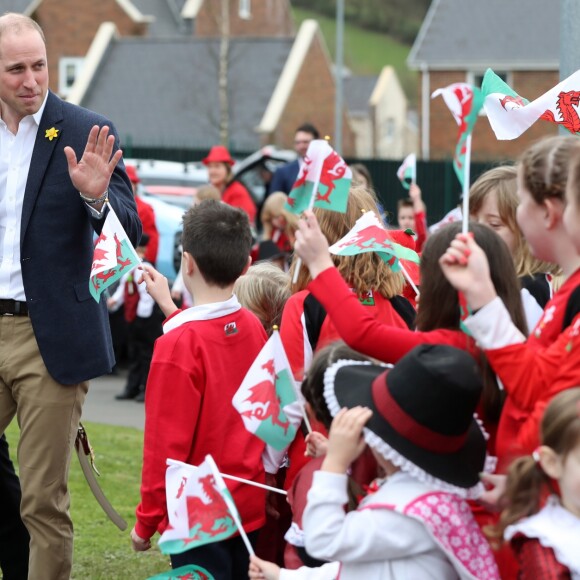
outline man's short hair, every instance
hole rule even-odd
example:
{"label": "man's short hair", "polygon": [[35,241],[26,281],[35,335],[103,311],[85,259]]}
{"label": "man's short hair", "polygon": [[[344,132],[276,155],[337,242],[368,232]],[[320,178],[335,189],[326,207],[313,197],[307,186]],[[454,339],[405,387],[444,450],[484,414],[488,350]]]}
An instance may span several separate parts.
{"label": "man's short hair", "polygon": [[0,15],[0,38],[7,33],[20,33],[25,30],[34,30],[38,32],[43,42],[46,42],[43,30],[37,22],[31,18],[22,14],[9,12]]}
{"label": "man's short hair", "polygon": [[311,124],[309,123],[304,123],[296,129],[295,133],[302,132],[308,133],[312,135],[314,139],[319,139],[320,137],[319,131]]}
{"label": "man's short hair", "polygon": [[200,272],[207,284],[224,288],[234,283],[242,273],[247,264],[252,244],[252,236],[248,216],[241,210],[215,200],[205,200],[191,208],[184,214],[182,243],[184,251],[189,253],[195,260]]}

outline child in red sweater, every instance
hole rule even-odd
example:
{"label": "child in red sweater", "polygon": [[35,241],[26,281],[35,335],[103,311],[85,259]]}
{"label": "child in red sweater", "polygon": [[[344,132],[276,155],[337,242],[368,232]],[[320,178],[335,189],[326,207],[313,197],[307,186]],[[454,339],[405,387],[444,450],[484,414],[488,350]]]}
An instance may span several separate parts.
{"label": "child in red sweater", "polygon": [[[156,531],[163,532],[168,524],[165,490],[165,474],[167,457],[198,466],[207,454],[211,454],[220,470],[224,473],[260,483],[264,482],[262,459],[264,443],[246,430],[241,417],[230,402],[266,340],[266,333],[256,316],[242,307],[232,292],[235,281],[248,267],[252,238],[247,216],[240,210],[213,200],[206,200],[184,214],[182,267],[185,284],[194,299],[194,307],[178,311],[170,297],[167,281],[151,268],[146,269],[143,277],[149,292],[156,298],[165,315],[172,314],[164,323],[164,334],[156,343],[146,391],[144,453],[140,503],[136,510],[137,522],[131,534],[134,549],[141,552],[151,547],[150,539]],[[249,556],[240,536],[232,538],[170,556],[174,568],[190,564],[202,566],[217,579],[229,580],[245,576]],[[252,542],[265,521],[265,493],[257,487],[228,481],[228,487],[240,514],[243,526]]]}
{"label": "child in red sweater", "polygon": [[[503,512],[498,526],[491,531],[495,537],[502,537],[511,543],[518,556],[521,580],[540,578],[547,580],[557,580],[580,577],[580,558],[578,552],[580,541],[580,388],[573,388],[559,394],[550,403],[541,422],[541,445],[530,455],[517,459],[509,469],[507,489],[503,497],[507,506]],[[544,505],[543,499],[547,492],[552,493]],[[558,494],[554,490],[554,481],[558,484]]]}

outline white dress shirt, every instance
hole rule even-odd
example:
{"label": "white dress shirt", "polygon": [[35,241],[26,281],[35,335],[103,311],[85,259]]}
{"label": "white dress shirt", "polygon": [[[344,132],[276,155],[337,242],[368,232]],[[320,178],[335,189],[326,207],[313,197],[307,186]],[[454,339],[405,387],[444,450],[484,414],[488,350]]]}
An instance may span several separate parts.
{"label": "white dress shirt", "polygon": [[16,136],[11,132],[4,121],[0,118],[0,299],[12,299],[20,301],[26,301],[23,283],[20,256],[20,238],[23,200],[34,146],[40,121],[46,104],[48,93],[40,108],[35,114],[24,117],[20,122]]}

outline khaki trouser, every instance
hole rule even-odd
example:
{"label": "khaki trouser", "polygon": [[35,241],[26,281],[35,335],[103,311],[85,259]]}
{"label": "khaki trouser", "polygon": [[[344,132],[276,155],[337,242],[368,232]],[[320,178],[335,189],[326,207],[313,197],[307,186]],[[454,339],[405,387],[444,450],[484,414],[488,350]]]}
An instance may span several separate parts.
{"label": "khaki trouser", "polygon": [[75,439],[83,403],[88,389],[88,382],[72,385],[61,385],[51,378],[41,358],[29,318],[24,316],[0,316],[0,434],[4,431],[16,414],[20,430],[20,438],[17,451],[22,492],[21,515],[30,535],[29,580],[66,580],[71,576],[73,545],[73,527],[69,512],[70,498],[67,486],[72,447]]}

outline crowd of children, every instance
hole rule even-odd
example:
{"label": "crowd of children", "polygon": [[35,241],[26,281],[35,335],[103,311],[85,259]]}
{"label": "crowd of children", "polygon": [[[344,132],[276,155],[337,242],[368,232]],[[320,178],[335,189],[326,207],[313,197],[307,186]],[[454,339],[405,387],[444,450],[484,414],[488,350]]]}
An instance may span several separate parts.
{"label": "crowd of children", "polygon": [[[146,416],[141,500],[131,538],[136,551],[149,550],[154,533],[166,531],[165,464],[167,457],[197,466],[210,453],[222,472],[253,482],[273,484],[287,491],[289,514],[259,487],[229,480],[227,484],[256,555],[250,556],[240,535],[171,555],[173,568],[195,563],[217,579],[446,579],[580,579],[580,145],[575,137],[553,137],[529,147],[514,166],[492,168],[474,183],[470,192],[471,221],[466,235],[455,222],[428,233],[420,188],[413,183],[410,204],[400,206],[401,229],[392,236],[406,236],[421,255],[418,307],[404,297],[410,283],[372,251],[353,256],[331,256],[328,247],[346,235],[364,211],[382,215],[372,192],[360,180],[351,186],[346,214],[314,208],[297,220],[284,210],[285,194],[272,194],[263,207],[264,240],[276,246],[286,259],[250,264],[253,243],[249,220],[243,211],[210,199],[188,210],[184,216],[182,276],[193,306],[180,310],[174,303],[166,280],[150,265],[142,266],[143,286],[166,316],[161,337],[156,342],[145,394]],[[304,422],[276,465],[264,467],[265,443],[248,431],[231,400],[274,327],[278,327],[295,378],[299,381],[312,433]],[[286,255],[295,254],[288,272]]]}

